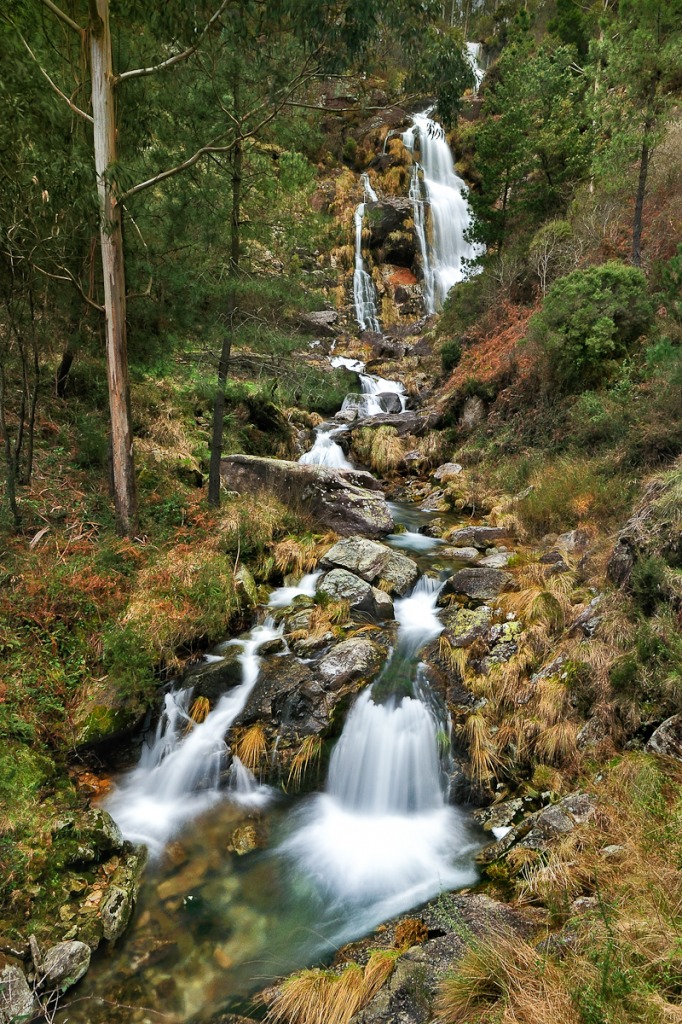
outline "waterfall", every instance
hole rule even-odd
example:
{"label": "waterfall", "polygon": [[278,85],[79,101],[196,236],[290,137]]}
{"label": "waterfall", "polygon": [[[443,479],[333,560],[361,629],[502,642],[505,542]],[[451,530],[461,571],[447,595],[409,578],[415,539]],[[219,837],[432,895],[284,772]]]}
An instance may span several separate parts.
{"label": "waterfall", "polygon": [[[424,280],[424,299],[427,312],[431,313],[441,308],[450,289],[476,271],[470,264],[484,251],[481,245],[467,241],[466,236],[472,225],[472,219],[466,198],[468,190],[465,182],[455,172],[453,158],[442,126],[430,118],[427,111],[413,115],[413,125],[403,133],[403,143],[414,154],[418,135],[419,143],[419,161],[414,164],[409,194],[413,203],[415,227],[422,257]],[[430,225],[427,233],[425,213],[426,203],[430,210]]]}
{"label": "waterfall", "polygon": [[347,458],[341,446],[334,440],[334,436],[345,431],[346,427],[336,427],[326,430],[322,427],[316,428],[314,444],[311,450],[300,457],[299,462],[303,464],[312,464],[325,466],[329,468],[346,469],[352,469],[353,465]]}
{"label": "waterfall", "polygon": [[378,315],[375,287],[371,277],[365,268],[362,252],[362,234],[366,200],[377,202],[377,196],[370,183],[367,174],[363,174],[361,180],[364,191],[364,199],[357,207],[354,215],[355,231],[355,265],[353,281],[353,289],[356,318],[361,331],[369,330],[377,333],[381,331]]}
{"label": "waterfall", "polygon": [[[152,856],[159,856],[167,843],[182,827],[225,795],[222,776],[227,764],[229,750],[223,737],[243,708],[258,678],[260,659],[257,651],[261,645],[281,634],[281,628],[276,628],[271,618],[262,625],[257,626],[244,638],[229,643],[243,647],[239,656],[242,672],[242,683],[222,696],[203,722],[194,724],[189,715],[191,688],[167,695],[154,739],[146,744],[138,765],[119,785],[106,802],[106,808],[118,823],[126,840],[147,845]],[[268,791],[254,782],[250,789],[244,774],[247,770],[239,764],[231,770],[234,797],[242,805],[249,802],[259,807],[266,801]]]}
{"label": "waterfall", "polygon": [[[406,667],[413,677],[418,649],[443,629],[435,611],[440,582],[423,576],[409,596],[395,603],[399,630],[396,650],[379,681],[360,695],[348,718],[331,758],[326,792],[310,799],[299,814],[298,826],[285,842],[281,851],[295,862],[301,874],[310,880],[334,907],[353,906],[352,924],[340,938],[351,935],[446,888],[472,883],[476,876],[471,866],[456,863],[472,847],[460,812],[447,804],[438,738],[440,723],[432,710],[419,695],[399,695]],[[383,700],[374,697],[400,679],[400,685]]]}
{"label": "waterfall", "polygon": [[350,360],[343,357],[336,357],[331,360],[331,364],[334,368],[342,366],[358,374],[361,390],[361,394],[350,394],[345,397],[342,406],[342,412],[352,409],[356,410],[359,418],[377,415],[385,413],[399,413],[405,410],[407,403],[404,384],[366,373],[364,364],[358,360]]}
{"label": "waterfall", "polygon": [[466,42],[466,53],[473,72],[475,77],[474,95],[477,94],[482,80],[486,71],[481,67],[480,60],[482,47],[480,43],[474,42]]}

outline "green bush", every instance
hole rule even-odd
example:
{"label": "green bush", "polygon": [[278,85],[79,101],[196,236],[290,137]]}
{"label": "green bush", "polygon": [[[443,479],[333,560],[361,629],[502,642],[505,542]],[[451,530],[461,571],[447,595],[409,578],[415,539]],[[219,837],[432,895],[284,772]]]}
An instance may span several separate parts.
{"label": "green bush", "polygon": [[639,269],[613,261],[603,265],[576,271],[556,281],[548,292],[541,310],[532,317],[528,335],[546,355],[549,366],[549,374],[555,384],[565,390],[576,390],[599,383],[608,368],[608,364],[625,356],[632,345],[651,325],[654,313],[653,305],[648,296],[645,276]]}
{"label": "green bush", "polygon": [[663,293],[663,298],[671,315],[678,321],[682,321],[682,242],[677,249],[676,255],[671,258],[664,267],[662,275]]}
{"label": "green bush", "polygon": [[456,338],[452,338],[444,343],[441,349],[441,360],[443,371],[447,374],[451,373],[459,363],[461,358],[462,353],[461,344]]}

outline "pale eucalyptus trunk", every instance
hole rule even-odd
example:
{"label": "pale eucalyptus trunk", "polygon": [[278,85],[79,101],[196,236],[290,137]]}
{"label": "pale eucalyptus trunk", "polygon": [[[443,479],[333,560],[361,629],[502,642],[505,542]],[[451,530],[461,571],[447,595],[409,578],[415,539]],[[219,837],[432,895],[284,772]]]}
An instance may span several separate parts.
{"label": "pale eucalyptus trunk", "polygon": [[114,183],[109,177],[110,170],[117,163],[114,88],[109,20],[109,0],[89,0],[90,14],[89,37],[92,86],[92,108],[94,123],[94,147],[100,215],[100,240],[103,276],[106,331],[106,356],[111,425],[112,479],[117,528],[122,534],[129,535],[135,532],[137,516],[126,333],[126,299],[121,208],[116,199]]}

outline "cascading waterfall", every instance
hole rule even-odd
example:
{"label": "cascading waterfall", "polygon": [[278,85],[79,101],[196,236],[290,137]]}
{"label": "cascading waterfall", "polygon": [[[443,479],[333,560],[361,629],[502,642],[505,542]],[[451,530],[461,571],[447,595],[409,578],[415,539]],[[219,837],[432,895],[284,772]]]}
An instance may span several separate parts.
{"label": "cascading waterfall", "polygon": [[[166,695],[164,707],[153,741],[145,745],[139,764],[119,785],[106,802],[106,808],[118,823],[126,840],[147,845],[153,857],[160,855],[166,844],[179,830],[225,795],[222,778],[229,752],[223,737],[244,706],[258,678],[260,659],[257,650],[265,643],[282,634],[270,617],[263,625],[257,626],[243,639],[228,642],[243,647],[239,656],[242,672],[242,683],[223,696],[202,723],[194,723],[188,714],[192,693],[190,688]],[[247,769],[239,764],[230,771],[233,791],[240,804],[251,803],[259,807],[266,801],[268,790],[246,777]]]}
{"label": "cascading waterfall", "polygon": [[377,202],[377,196],[370,183],[367,174],[362,174],[361,181],[364,191],[363,201],[356,208],[354,217],[355,229],[355,262],[353,282],[353,290],[356,318],[361,331],[369,330],[380,334],[381,328],[378,317],[376,291],[371,277],[365,267],[362,252],[362,235],[366,201]]}
{"label": "cascading waterfall", "polygon": [[345,432],[346,428],[342,426],[329,429],[316,428],[314,444],[310,451],[301,456],[299,462],[303,464],[312,464],[341,469],[353,469],[352,464],[347,458],[341,446],[333,438],[339,434]]}
{"label": "cascading waterfall", "polygon": [[[415,153],[419,139],[419,162],[414,163],[409,195],[413,203],[415,228],[422,258],[424,280],[423,289],[426,311],[431,313],[441,308],[450,289],[476,271],[472,264],[483,252],[483,247],[466,239],[473,222],[466,198],[468,191],[466,183],[455,173],[453,157],[442,126],[429,117],[430,110],[413,115],[413,125],[403,133],[403,143],[410,152]],[[425,210],[427,204],[430,211],[428,231]]]}
{"label": "cascading waterfall", "polygon": [[480,63],[482,47],[480,43],[476,42],[466,42],[466,51],[475,79],[474,94],[477,94],[482,80],[485,74],[485,72]]}
{"label": "cascading waterfall", "polygon": [[435,611],[440,582],[423,576],[409,596],[396,602],[396,616],[399,626],[397,648],[378,682],[361,693],[348,718],[331,759],[326,793],[313,797],[300,812],[298,826],[281,849],[334,907],[355,906],[352,924],[336,938],[340,940],[424,899],[445,888],[469,884],[476,878],[472,866],[456,862],[472,847],[460,812],[447,804],[438,740],[439,722],[433,711],[418,694],[401,695],[406,663],[415,675],[418,649],[443,629]]}

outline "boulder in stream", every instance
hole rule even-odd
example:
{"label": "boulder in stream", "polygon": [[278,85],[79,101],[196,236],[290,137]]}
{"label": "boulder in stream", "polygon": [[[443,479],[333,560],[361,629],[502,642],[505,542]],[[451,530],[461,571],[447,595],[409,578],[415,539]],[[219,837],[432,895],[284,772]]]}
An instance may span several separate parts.
{"label": "boulder in stream", "polygon": [[331,600],[349,603],[351,610],[359,612],[364,612],[374,617],[384,619],[394,617],[393,604],[389,595],[374,587],[365,580],[344,569],[336,568],[326,574],[318,586],[318,593],[326,594]]}
{"label": "boulder in stream", "polygon": [[485,550],[494,545],[500,540],[506,539],[509,535],[508,531],[500,527],[486,526],[471,526],[454,530],[446,534],[446,541],[455,546],[474,547],[480,550]]}
{"label": "boulder in stream", "polygon": [[385,581],[387,591],[403,597],[415,584],[420,574],[417,564],[410,558],[391,549],[384,545],[364,538],[356,537],[342,540],[333,546],[321,560],[320,565],[324,568],[330,567],[346,569],[370,583],[376,583],[380,580]]}
{"label": "boulder in stream", "polygon": [[371,677],[380,666],[385,653],[377,644],[364,637],[352,637],[338,644],[322,657],[317,666],[317,670],[322,680],[331,690],[336,690],[350,682]]}
{"label": "boulder in stream", "polygon": [[395,524],[383,493],[354,482],[361,476],[356,472],[331,469],[316,465],[239,454],[227,457],[221,461],[221,477],[227,487],[240,493],[252,494],[271,493],[289,507],[307,514],[321,527],[335,531],[343,536],[363,535],[377,537],[391,532]]}
{"label": "boulder in stream", "polygon": [[40,965],[36,965],[40,978],[40,987],[48,991],[59,990],[63,991],[75,984],[84,976],[90,966],[91,948],[84,942],[74,940],[60,942],[48,949],[42,958]]}

